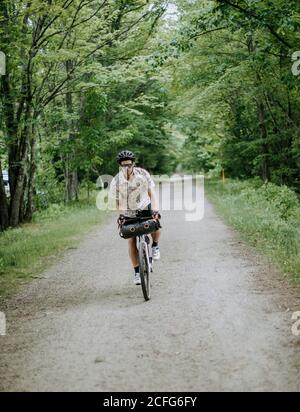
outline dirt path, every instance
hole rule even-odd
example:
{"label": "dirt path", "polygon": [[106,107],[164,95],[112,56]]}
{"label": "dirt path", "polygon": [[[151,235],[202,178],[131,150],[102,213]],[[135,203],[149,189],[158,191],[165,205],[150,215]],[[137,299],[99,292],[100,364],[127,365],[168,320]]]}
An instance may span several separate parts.
{"label": "dirt path", "polygon": [[0,389],[12,391],[153,391],[272,390],[300,390],[300,339],[291,334],[291,311],[300,310],[300,292],[285,282],[252,251],[240,241],[238,235],[217,217],[211,205],[206,201],[205,218],[200,222],[187,223],[182,212],[163,213],[164,234],[161,244],[162,260],[156,264],[153,280],[152,301],[144,303],[139,287],[134,286],[125,243],[117,236],[114,219],[96,228],[84,240],[78,249],[67,251],[66,256],[43,275],[43,279],[34,281],[4,307],[8,323],[8,335],[0,338]]}

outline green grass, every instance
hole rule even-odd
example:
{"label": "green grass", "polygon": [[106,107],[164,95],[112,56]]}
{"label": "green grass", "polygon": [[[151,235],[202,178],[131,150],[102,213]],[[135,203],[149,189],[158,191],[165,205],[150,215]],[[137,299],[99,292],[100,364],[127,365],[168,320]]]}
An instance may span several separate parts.
{"label": "green grass", "polygon": [[300,205],[298,196],[291,190],[284,186],[280,187],[272,184],[263,185],[261,181],[256,179],[243,181],[237,180],[226,180],[225,182],[207,179],[206,182],[206,193],[215,206],[219,214],[224,217],[225,221],[240,231],[244,239],[266,256],[286,275],[296,282],[300,283]]}
{"label": "green grass", "polygon": [[6,232],[0,233],[0,296],[3,297],[13,293],[19,285],[33,278],[39,277],[42,271],[47,267],[64,251],[69,248],[75,247],[86,233],[94,226],[103,221],[108,213],[100,211],[96,208],[94,197],[87,201],[82,201],[65,206],[63,205],[52,205],[49,209],[35,214],[33,222],[22,226],[16,229],[10,229]]}

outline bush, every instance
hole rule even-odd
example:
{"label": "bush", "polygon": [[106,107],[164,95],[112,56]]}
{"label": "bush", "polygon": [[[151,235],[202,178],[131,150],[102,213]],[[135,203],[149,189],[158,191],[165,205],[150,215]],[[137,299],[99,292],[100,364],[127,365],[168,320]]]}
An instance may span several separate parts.
{"label": "bush", "polygon": [[299,207],[299,200],[297,194],[290,189],[286,186],[278,186],[271,183],[267,183],[260,188],[258,193],[263,196],[266,200],[272,204],[278,212],[281,218],[285,220],[294,215]]}
{"label": "bush", "polygon": [[221,180],[215,181],[207,181],[206,185],[209,196],[225,219],[242,233],[252,245],[256,246],[282,268],[285,273],[290,273],[298,282],[300,279],[300,204],[298,195],[289,188],[285,186],[280,186],[270,183],[264,184],[257,179],[246,180],[244,181],[227,179],[224,185]]}

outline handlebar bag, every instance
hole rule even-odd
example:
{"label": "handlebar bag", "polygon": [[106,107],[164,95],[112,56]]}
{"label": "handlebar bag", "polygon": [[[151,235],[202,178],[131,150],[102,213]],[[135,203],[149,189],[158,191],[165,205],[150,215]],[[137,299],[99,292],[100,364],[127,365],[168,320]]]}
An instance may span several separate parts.
{"label": "handlebar bag", "polygon": [[139,222],[132,222],[121,225],[120,230],[120,236],[125,239],[134,238],[132,237],[140,236],[145,234],[149,234],[155,232],[161,228],[160,222],[154,219],[150,219],[145,221]]}

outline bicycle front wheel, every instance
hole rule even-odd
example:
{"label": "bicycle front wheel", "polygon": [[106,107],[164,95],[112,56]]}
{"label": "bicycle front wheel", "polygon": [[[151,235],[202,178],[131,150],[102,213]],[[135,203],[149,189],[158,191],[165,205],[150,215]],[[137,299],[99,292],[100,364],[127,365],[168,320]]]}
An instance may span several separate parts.
{"label": "bicycle front wheel", "polygon": [[139,248],[139,264],[140,270],[141,284],[144,298],[146,301],[150,300],[150,271],[149,262],[147,256],[147,246],[146,242],[142,241],[140,241]]}

